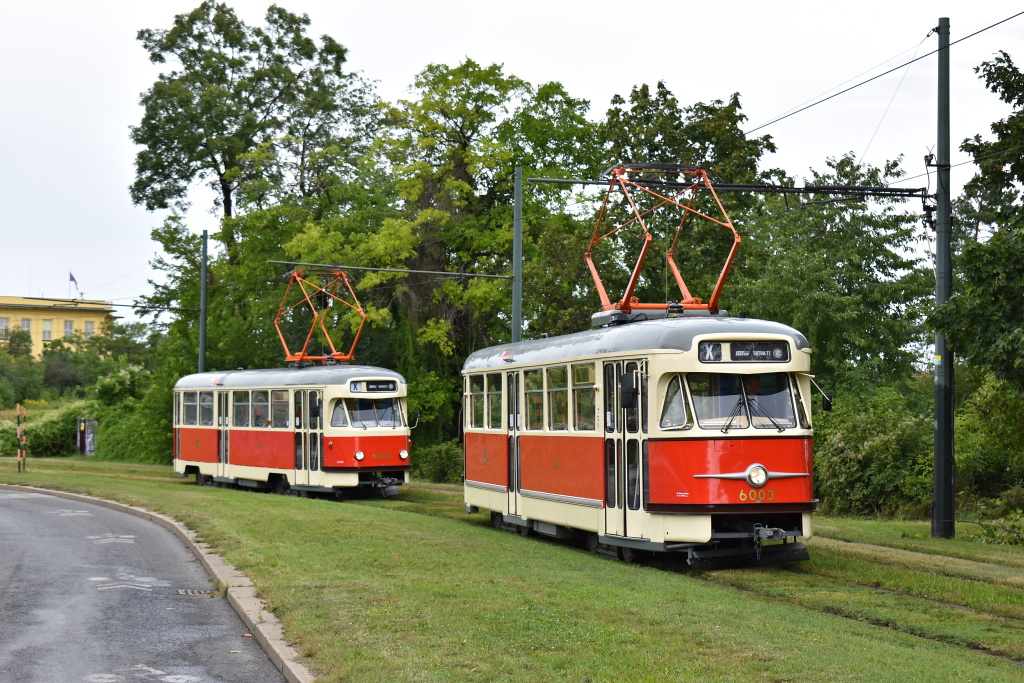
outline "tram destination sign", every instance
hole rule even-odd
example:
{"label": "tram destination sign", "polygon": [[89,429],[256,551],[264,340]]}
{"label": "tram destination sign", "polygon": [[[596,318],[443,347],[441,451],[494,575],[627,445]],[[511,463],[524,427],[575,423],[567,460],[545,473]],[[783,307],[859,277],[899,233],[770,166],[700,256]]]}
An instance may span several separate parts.
{"label": "tram destination sign", "polygon": [[397,384],[393,381],[367,381],[367,391],[374,392],[391,392],[397,390]]}
{"label": "tram destination sign", "polygon": [[783,341],[756,341],[752,342],[730,342],[730,359],[735,362],[786,362],[790,361],[789,344]]}

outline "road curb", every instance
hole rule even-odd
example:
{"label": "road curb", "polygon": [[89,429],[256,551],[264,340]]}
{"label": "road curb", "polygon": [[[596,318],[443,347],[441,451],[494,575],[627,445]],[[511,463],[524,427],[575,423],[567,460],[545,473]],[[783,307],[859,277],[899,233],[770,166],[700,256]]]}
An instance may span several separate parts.
{"label": "road curb", "polygon": [[283,636],[283,629],[280,623],[267,607],[265,602],[257,596],[251,580],[209,548],[207,544],[195,541],[196,533],[168,516],[141,507],[129,505],[87,495],[28,486],[0,483],[0,489],[6,489],[43,494],[90,503],[131,514],[156,523],[169,530],[185,543],[207,571],[221,586],[226,587],[226,596],[228,601],[278,669],[289,683],[313,683],[314,677],[298,659],[295,651]]}

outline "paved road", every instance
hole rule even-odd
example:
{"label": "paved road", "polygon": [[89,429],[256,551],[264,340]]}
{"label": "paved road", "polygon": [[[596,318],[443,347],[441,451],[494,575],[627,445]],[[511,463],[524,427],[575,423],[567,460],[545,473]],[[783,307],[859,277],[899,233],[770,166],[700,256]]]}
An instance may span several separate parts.
{"label": "paved road", "polygon": [[209,577],[184,544],[167,529],[130,514],[87,503],[40,494],[0,489],[0,681],[23,683],[259,683],[285,680],[253,638],[245,636],[246,627],[227,601],[214,593]]}

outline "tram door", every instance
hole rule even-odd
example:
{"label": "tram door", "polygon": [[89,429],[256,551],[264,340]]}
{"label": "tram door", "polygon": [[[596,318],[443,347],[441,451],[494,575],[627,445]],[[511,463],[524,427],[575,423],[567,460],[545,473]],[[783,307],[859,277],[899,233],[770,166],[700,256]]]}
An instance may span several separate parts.
{"label": "tram door", "polygon": [[308,437],[306,421],[306,411],[307,391],[297,390],[293,392],[293,408],[294,452],[295,484],[302,485],[309,485],[308,450]]}
{"label": "tram door", "polygon": [[604,363],[605,448],[604,453],[605,475],[605,534],[638,537],[644,536],[642,500],[643,482],[642,451],[645,446],[643,438],[646,427],[646,392],[639,361]]}
{"label": "tram door", "polygon": [[217,397],[218,453],[218,462],[215,476],[220,477],[226,477],[229,458],[230,417],[229,412],[230,398],[230,392],[226,391],[216,391]]}
{"label": "tram door", "polygon": [[295,483],[299,485],[315,484],[316,473],[320,471],[321,463],[322,429],[321,407],[322,393],[314,390],[297,390],[293,392],[295,460]]}
{"label": "tram door", "polygon": [[518,508],[520,473],[519,445],[521,424],[520,401],[519,396],[520,374],[516,372],[508,372],[506,386],[507,396],[508,434],[508,444],[507,461],[508,465],[507,480],[508,502],[508,514],[518,515]]}

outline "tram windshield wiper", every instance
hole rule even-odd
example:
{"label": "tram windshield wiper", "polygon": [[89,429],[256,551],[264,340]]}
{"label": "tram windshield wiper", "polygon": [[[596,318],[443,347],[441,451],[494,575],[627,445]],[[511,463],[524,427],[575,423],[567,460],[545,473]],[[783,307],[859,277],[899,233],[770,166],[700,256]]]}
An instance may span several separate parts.
{"label": "tram windshield wiper", "polygon": [[762,417],[770,421],[773,426],[780,432],[784,431],[785,427],[780,423],[761,405],[759,401],[752,397],[748,397],[748,404],[751,415],[754,416]]}
{"label": "tram windshield wiper", "polygon": [[725,424],[721,430],[723,434],[727,433],[733,422],[742,410],[743,402],[743,396],[739,395],[732,410],[729,415]]}

